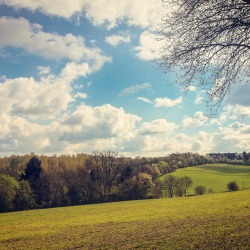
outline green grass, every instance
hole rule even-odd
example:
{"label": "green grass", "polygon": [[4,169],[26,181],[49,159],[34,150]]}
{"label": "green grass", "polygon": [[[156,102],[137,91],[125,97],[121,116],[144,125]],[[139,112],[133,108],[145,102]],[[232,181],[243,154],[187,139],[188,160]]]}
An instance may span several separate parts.
{"label": "green grass", "polygon": [[250,190],[245,191],[231,192],[182,198],[147,200],[111,203],[39,210],[0,214],[0,249],[172,249],[250,249]]}
{"label": "green grass", "polygon": [[179,169],[175,172],[170,174],[178,177],[189,176],[193,181],[193,185],[189,190],[189,194],[194,194],[194,187],[198,185],[204,185],[207,189],[212,189],[216,192],[223,192],[227,191],[227,184],[231,181],[236,181],[241,191],[243,188],[243,182],[244,184],[244,189],[250,189],[250,166],[239,165],[219,164],[208,164],[206,165],[202,165],[198,166]]}

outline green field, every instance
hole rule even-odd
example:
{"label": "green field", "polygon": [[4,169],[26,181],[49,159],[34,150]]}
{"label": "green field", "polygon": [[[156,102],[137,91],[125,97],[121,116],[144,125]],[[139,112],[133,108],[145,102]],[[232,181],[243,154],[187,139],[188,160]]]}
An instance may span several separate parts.
{"label": "green field", "polygon": [[250,166],[240,165],[218,164],[206,164],[208,165],[203,165],[192,167],[184,168],[176,170],[176,172],[170,173],[177,177],[189,176],[193,181],[193,185],[189,190],[189,194],[194,194],[194,187],[198,185],[204,185],[207,189],[212,189],[216,192],[223,192],[227,191],[227,184],[231,181],[236,181],[239,186],[240,190],[244,189],[250,189]]}
{"label": "green field", "polygon": [[0,249],[172,249],[250,249],[250,190],[231,192],[182,198],[146,200],[100,204],[29,211],[0,214]]}

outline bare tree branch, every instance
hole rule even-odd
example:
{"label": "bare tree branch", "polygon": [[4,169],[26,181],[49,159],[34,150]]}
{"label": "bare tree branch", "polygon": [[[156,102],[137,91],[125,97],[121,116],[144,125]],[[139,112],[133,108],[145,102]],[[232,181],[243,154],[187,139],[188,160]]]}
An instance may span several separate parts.
{"label": "bare tree branch", "polygon": [[163,21],[159,30],[161,37],[165,44],[161,52],[161,58],[159,61],[159,65],[164,72],[171,71],[175,71],[177,75],[177,83],[183,86],[187,89],[191,85],[195,85],[206,91],[208,96],[207,105],[209,115],[214,115],[226,95],[230,94],[233,88],[237,84],[249,84],[250,76],[250,1],[238,0],[230,0],[224,1],[215,0],[211,1],[201,0],[163,0],[164,6],[167,10],[172,10]]}

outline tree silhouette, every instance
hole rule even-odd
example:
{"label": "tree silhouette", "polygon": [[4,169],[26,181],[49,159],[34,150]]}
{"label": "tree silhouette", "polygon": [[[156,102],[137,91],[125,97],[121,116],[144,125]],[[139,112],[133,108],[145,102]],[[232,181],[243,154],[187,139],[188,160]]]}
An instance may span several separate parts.
{"label": "tree silhouette", "polygon": [[207,100],[208,114],[212,116],[216,113],[226,95],[230,94],[234,86],[241,83],[244,85],[249,83],[250,79],[250,0],[230,0],[226,1],[216,0],[212,1],[202,0],[163,0],[164,5],[168,13],[160,28],[161,39],[165,45],[160,52],[161,56],[159,63],[160,67],[166,72],[172,70],[176,72],[177,76],[176,82],[188,90],[192,84],[198,86],[207,93]]}
{"label": "tree silhouette", "polygon": [[41,177],[40,176],[40,175],[42,171],[41,162],[38,158],[34,156],[34,157],[31,158],[27,164],[24,175],[23,172],[20,177],[23,180],[28,180],[29,182],[33,182]]}

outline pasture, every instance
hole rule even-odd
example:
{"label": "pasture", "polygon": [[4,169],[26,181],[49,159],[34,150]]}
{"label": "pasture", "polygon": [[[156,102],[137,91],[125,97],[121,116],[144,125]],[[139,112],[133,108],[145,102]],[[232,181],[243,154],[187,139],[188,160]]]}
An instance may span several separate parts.
{"label": "pasture", "polygon": [[7,213],[0,214],[0,249],[99,249],[221,249],[249,249],[250,243],[250,189],[245,191],[231,192],[181,198],[145,200],[89,205]]}
{"label": "pasture", "polygon": [[227,191],[227,184],[231,181],[236,181],[239,186],[240,190],[246,189],[250,189],[250,166],[241,165],[219,164],[207,164],[203,165],[185,168],[177,169],[172,175],[179,177],[187,176],[191,178],[193,182],[192,187],[188,191],[189,195],[194,193],[194,187],[198,185],[202,185],[209,189],[213,189],[214,192],[223,192]]}

